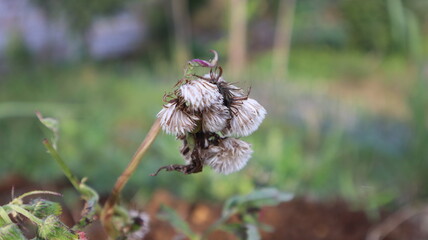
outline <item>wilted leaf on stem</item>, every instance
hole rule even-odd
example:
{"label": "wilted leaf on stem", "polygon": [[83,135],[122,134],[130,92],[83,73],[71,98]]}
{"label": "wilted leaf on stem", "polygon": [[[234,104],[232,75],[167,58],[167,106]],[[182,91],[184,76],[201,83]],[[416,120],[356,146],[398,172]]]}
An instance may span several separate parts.
{"label": "wilted leaf on stem", "polygon": [[52,144],[55,150],[57,150],[57,144],[59,140],[59,122],[57,119],[48,117],[44,118],[40,112],[36,112],[36,114],[41,123],[45,126],[52,131],[53,135],[52,142]]}

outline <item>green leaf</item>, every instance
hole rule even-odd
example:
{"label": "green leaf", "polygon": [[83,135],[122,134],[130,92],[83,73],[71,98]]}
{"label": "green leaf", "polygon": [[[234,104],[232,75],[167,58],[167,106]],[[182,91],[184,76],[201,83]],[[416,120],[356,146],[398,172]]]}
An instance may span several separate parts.
{"label": "green leaf", "polygon": [[41,113],[40,112],[36,112],[36,114],[41,123],[53,132],[53,138],[51,139],[54,149],[57,150],[57,144],[59,140],[59,121],[57,120],[58,119],[46,117],[48,118],[43,117]]}
{"label": "green leaf", "polygon": [[19,228],[16,224],[9,224],[5,226],[0,228],[0,240],[27,240],[24,236]]}
{"label": "green leaf", "polygon": [[78,236],[74,233],[65,225],[59,220],[57,216],[51,215],[44,219],[42,224],[39,226],[38,233],[39,237],[44,238],[42,239],[63,240],[78,240]]}
{"label": "green leaf", "polygon": [[57,216],[61,215],[62,211],[62,207],[59,203],[46,200],[42,199],[37,199],[33,201],[28,205],[24,206],[24,208],[31,212],[33,215],[37,217],[42,219],[48,217],[46,216],[53,215]]}
{"label": "green leaf", "polygon": [[0,227],[1,227],[7,224],[11,224],[12,222],[8,215],[8,214],[5,209],[2,208],[4,207],[0,207]]}
{"label": "green leaf", "polygon": [[274,206],[282,202],[290,201],[293,197],[293,195],[289,193],[281,192],[276,189],[272,188],[266,188],[257,190],[247,195],[243,196],[236,196],[231,198],[227,200],[223,208],[222,217],[228,217],[236,213],[249,208],[259,208],[265,206]]}
{"label": "green leaf", "polygon": [[159,218],[161,219],[169,222],[174,228],[175,229],[181,232],[185,235],[191,239],[198,239],[198,238],[197,234],[192,231],[186,221],[179,216],[175,210],[167,206],[163,205],[162,204],[161,211]]}

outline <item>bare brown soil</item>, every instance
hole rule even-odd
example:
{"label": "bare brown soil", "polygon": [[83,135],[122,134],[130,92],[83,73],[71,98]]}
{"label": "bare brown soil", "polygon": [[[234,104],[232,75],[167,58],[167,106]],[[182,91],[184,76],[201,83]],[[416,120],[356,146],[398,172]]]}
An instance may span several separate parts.
{"label": "bare brown soil", "polygon": [[[262,232],[262,239],[317,240],[365,240],[368,232],[382,220],[371,221],[363,211],[352,210],[342,201],[320,202],[312,201],[302,198],[298,198],[274,207],[266,207],[260,210],[260,221],[273,227],[274,231],[270,232]],[[221,206],[204,203],[191,203],[173,196],[168,191],[159,190],[153,196],[150,202],[144,208],[151,217],[150,232],[145,239],[159,240],[168,239],[187,239],[179,237],[180,233],[173,229],[169,223],[156,218],[162,204],[172,207],[188,222],[194,231],[201,232],[213,223],[220,216]],[[407,240],[428,239],[428,235],[421,227],[422,219],[413,219],[403,223],[386,236],[385,240]],[[0,205],[7,203],[11,197],[11,189],[14,185],[16,194],[31,190],[40,189],[40,185],[34,184],[19,177],[7,177],[0,184]],[[85,230],[90,240],[107,239],[100,224],[97,220]],[[208,239],[234,240],[238,238],[229,233],[216,230]],[[70,210],[65,209],[63,218],[66,223],[72,225],[73,217],[81,211],[76,203],[76,209]],[[60,191],[62,186],[54,186],[43,187],[44,190]],[[236,222],[238,218],[230,220]],[[385,212],[385,216],[390,215]]]}

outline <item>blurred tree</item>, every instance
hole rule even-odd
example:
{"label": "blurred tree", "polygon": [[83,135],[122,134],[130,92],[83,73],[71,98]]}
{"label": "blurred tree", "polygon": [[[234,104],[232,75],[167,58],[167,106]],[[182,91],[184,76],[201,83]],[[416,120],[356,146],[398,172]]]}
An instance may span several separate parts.
{"label": "blurred tree", "polygon": [[241,74],[244,68],[246,60],[247,54],[246,48],[247,44],[246,36],[247,32],[247,14],[246,16],[247,8],[247,0],[230,0],[230,18],[228,56],[228,68],[230,72],[233,79],[237,79]]}
{"label": "blurred tree", "polygon": [[389,26],[389,22],[387,8],[387,2],[383,0],[358,1],[354,0],[343,0],[340,5],[343,15],[343,17],[348,28],[350,44],[358,48],[371,51],[384,52],[388,51],[390,47],[391,38]]}
{"label": "blurred tree", "polygon": [[174,34],[174,50],[175,60],[176,66],[181,66],[185,63],[190,59],[190,46],[192,37],[191,36],[190,21],[189,8],[189,4],[188,0],[171,0],[171,11]]}
{"label": "blurred tree", "polygon": [[404,6],[401,0],[388,0],[388,11],[390,20],[392,41],[394,49],[398,50],[407,54],[414,59],[417,59],[422,51],[421,39],[419,23],[418,19],[415,13],[411,10]]}
{"label": "blurred tree", "polygon": [[278,9],[277,20],[275,34],[274,44],[273,49],[273,70],[276,76],[277,80],[287,77],[288,60],[289,56],[290,49],[291,37],[293,26],[294,15],[295,9],[295,0],[281,0],[280,5]]}
{"label": "blurred tree", "polygon": [[15,32],[11,34],[6,51],[5,52],[5,56],[10,66],[10,67],[17,68],[22,68],[28,70],[31,65],[32,60],[32,56],[30,50],[27,46],[22,35],[18,32]]}
{"label": "blurred tree", "polygon": [[428,1],[424,0],[405,0],[404,2],[403,0],[403,5],[407,8],[411,10],[414,14],[416,14],[418,19],[423,23],[427,24],[428,22],[428,16],[427,12],[428,8]]}

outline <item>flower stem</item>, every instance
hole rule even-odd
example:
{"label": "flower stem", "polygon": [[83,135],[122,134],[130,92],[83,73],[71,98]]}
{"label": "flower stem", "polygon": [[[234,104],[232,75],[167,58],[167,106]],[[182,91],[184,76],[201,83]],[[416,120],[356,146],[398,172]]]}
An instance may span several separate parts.
{"label": "flower stem", "polygon": [[11,203],[15,203],[15,201],[22,201],[23,198],[33,195],[44,194],[49,194],[58,196],[62,196],[61,194],[56,192],[50,191],[35,190],[35,191],[28,192],[23,194],[18,197],[14,198]]}
{"label": "flower stem", "polygon": [[[84,177],[81,181],[73,175],[70,169],[62,159],[51,143],[46,139],[44,139],[43,143],[51,155],[54,159],[59,165],[63,172],[76,190],[81,194],[81,196],[85,201],[85,205],[81,218],[75,225],[72,229],[79,230],[83,228],[93,221],[93,218],[99,208],[98,202],[99,198],[98,193],[90,187],[85,184],[86,179]],[[33,192],[23,195],[16,200],[18,201],[29,194],[42,193],[48,193],[52,194],[54,193],[43,191],[45,192]]]}
{"label": "flower stem", "polygon": [[80,191],[79,181],[72,173],[69,167],[67,166],[58,153],[54,148],[50,142],[46,139],[45,140],[44,138],[43,143],[47,149],[50,154],[58,164],[65,175],[72,184],[75,189],[79,191]]}
{"label": "flower stem", "polygon": [[109,236],[113,236],[115,231],[111,221],[111,217],[113,216],[115,206],[119,198],[121,192],[124,187],[132,175],[135,171],[145,153],[153,142],[158,134],[160,129],[160,121],[158,118],[153,124],[146,137],[141,144],[132,158],[130,162],[126,168],[117,180],[114,187],[105,204],[101,213],[101,221]]}

